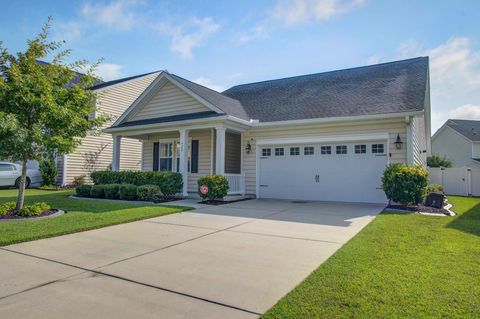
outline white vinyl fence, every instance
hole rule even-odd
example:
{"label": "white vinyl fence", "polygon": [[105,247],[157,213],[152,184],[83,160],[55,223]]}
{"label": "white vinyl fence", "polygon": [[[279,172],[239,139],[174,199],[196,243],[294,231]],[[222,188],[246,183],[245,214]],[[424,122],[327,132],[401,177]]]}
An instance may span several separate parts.
{"label": "white vinyl fence", "polygon": [[459,168],[428,168],[430,172],[430,183],[439,184],[443,186],[445,194],[449,195],[472,196],[480,196],[480,169],[473,169],[465,167]]}

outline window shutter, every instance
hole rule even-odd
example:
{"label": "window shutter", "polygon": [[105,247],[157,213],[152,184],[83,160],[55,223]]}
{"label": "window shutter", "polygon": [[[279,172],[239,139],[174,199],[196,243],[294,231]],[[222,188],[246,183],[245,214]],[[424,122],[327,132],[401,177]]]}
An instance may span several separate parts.
{"label": "window shutter", "polygon": [[192,140],[191,149],[191,173],[198,173],[198,169],[199,153],[199,140]]}
{"label": "window shutter", "polygon": [[153,171],[158,171],[159,169],[159,142],[154,142],[153,145]]}

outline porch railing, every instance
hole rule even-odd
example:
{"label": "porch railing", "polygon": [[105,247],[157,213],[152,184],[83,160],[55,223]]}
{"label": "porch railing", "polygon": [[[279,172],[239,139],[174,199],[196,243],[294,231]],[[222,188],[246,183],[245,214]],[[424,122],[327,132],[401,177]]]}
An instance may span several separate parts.
{"label": "porch railing", "polygon": [[244,174],[224,174],[228,182],[229,186],[228,196],[229,195],[239,194],[243,195],[245,192],[244,183],[245,185],[244,178]]}

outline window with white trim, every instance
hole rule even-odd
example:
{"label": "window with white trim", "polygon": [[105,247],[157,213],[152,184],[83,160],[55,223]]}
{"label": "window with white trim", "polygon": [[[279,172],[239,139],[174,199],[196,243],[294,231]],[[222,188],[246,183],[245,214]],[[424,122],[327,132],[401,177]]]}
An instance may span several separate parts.
{"label": "window with white trim", "polygon": [[372,144],[372,153],[375,154],[383,154],[385,152],[384,148],[384,144]]}
{"label": "window with white trim", "polygon": [[365,154],[366,152],[366,145],[364,144],[358,144],[360,145],[355,145],[355,154]]}
{"label": "window with white trim", "polygon": [[284,148],[275,148],[275,156],[284,156]]}
{"label": "window with white trim", "polygon": [[292,156],[296,156],[300,155],[300,147],[290,147],[290,155]]}
{"label": "window with white trim", "polygon": [[314,147],[312,146],[306,146],[308,147],[304,147],[304,155],[314,155]]}
{"label": "window with white trim", "polygon": [[262,151],[262,156],[265,157],[271,156],[271,149],[269,148],[263,148]]}
{"label": "window with white trim", "polygon": [[172,171],[173,169],[173,143],[160,143],[160,147],[159,156],[160,160],[159,163],[160,167],[159,170],[162,171]]}
{"label": "window with white trim", "polygon": [[331,148],[331,146],[321,146],[321,154],[324,155],[330,155],[332,153]]}
{"label": "window with white trim", "polygon": [[337,145],[336,148],[336,154],[347,154],[347,145]]}

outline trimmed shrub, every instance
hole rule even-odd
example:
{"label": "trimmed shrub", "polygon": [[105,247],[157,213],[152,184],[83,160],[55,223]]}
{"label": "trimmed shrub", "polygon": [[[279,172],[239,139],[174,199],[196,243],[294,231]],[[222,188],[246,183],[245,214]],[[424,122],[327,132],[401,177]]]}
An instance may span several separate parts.
{"label": "trimmed shrub", "polygon": [[425,194],[425,190],[428,184],[428,170],[420,166],[409,166],[405,164],[389,164],[384,172],[382,179],[382,184],[384,192],[389,200],[400,203],[403,205],[415,205],[421,203]]}
{"label": "trimmed shrub", "polygon": [[[199,188],[198,192],[203,199],[207,198],[213,200],[225,197],[227,195],[229,187],[227,179],[222,175],[215,174],[209,175],[201,178],[197,181]],[[208,186],[208,192],[205,194],[201,194],[200,187],[204,185]]]}
{"label": "trimmed shrub", "polygon": [[105,198],[110,199],[118,199],[120,198],[119,193],[119,189],[120,185],[118,184],[109,184],[107,185],[103,185],[104,187]]}
{"label": "trimmed shrub", "polygon": [[437,154],[432,154],[432,156],[428,157],[427,158],[427,166],[430,167],[443,167],[448,168],[452,167],[452,161],[448,159],[444,156],[443,159],[441,156]]}
{"label": "trimmed shrub", "polygon": [[104,188],[105,185],[93,185],[92,187],[91,185],[90,196],[90,197],[97,198],[103,198],[105,197],[105,193]]}
{"label": "trimmed shrub", "polygon": [[121,184],[119,187],[119,198],[123,200],[135,200],[137,197],[137,186],[132,184]]}
{"label": "trimmed shrub", "polygon": [[77,196],[84,197],[89,197],[91,193],[91,191],[92,185],[81,185],[77,187],[76,186],[75,192]]}
{"label": "trimmed shrub", "polygon": [[0,204],[0,216],[4,216],[6,215],[16,207],[16,203],[14,202],[7,202]]}
{"label": "trimmed shrub", "polygon": [[172,196],[181,192],[183,186],[182,175],[176,172],[162,172],[152,171],[148,172],[132,171],[95,171],[90,174],[91,179],[95,185],[108,184],[132,184],[137,186],[146,185],[156,185],[160,187],[160,191],[166,196]]}
{"label": "trimmed shrub", "polygon": [[137,197],[139,200],[148,201],[153,201],[157,196],[162,194],[161,193],[160,188],[156,185],[142,185],[137,187]]}
{"label": "trimmed shrub", "polygon": [[38,216],[44,211],[50,210],[50,206],[44,202],[39,202],[32,205],[26,206],[20,210],[17,214],[17,215],[25,217],[33,217]]}

